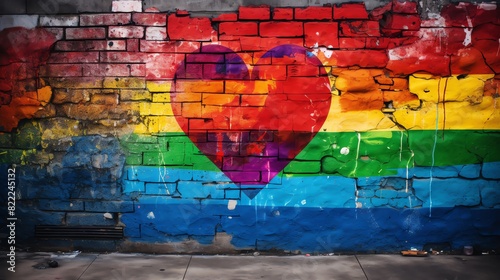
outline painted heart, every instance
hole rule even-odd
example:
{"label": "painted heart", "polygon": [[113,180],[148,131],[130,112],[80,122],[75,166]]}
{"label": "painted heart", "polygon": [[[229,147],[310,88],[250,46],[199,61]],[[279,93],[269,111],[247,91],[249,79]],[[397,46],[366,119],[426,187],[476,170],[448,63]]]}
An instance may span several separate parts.
{"label": "painted heart", "polygon": [[172,87],[171,96],[172,108],[180,127],[197,147],[204,154],[227,176],[236,184],[240,186],[247,195],[252,198],[296,157],[314,137],[323,124],[328,114],[331,100],[331,90],[329,80],[325,70],[318,58],[302,47],[293,45],[282,45],[269,50],[256,61],[251,57],[246,57],[247,64],[240,55],[225,47],[217,45],[209,45],[202,48],[200,52],[187,54],[184,62],[179,65]]}

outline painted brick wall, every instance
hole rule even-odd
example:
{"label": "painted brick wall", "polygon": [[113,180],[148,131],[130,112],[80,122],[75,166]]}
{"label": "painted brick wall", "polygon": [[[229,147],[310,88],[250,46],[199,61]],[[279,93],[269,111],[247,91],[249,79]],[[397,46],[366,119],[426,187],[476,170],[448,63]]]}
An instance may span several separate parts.
{"label": "painted brick wall", "polygon": [[[14,26],[0,31],[0,157],[2,182],[7,182],[7,168],[16,168],[16,209],[20,246],[163,252],[233,252],[239,250],[275,250],[311,252],[367,251],[384,252],[436,244],[455,250],[469,244],[484,250],[499,250],[500,164],[500,113],[497,106],[500,65],[498,55],[499,36],[498,7],[494,4],[452,4],[423,20],[416,2],[394,1],[367,11],[365,3],[300,7],[240,6],[237,11],[210,17],[192,17],[187,10],[163,11],[153,7],[144,8],[141,1],[112,1],[109,12],[19,16]],[[34,238],[34,225],[101,226],[124,226],[124,241],[42,240]]]}

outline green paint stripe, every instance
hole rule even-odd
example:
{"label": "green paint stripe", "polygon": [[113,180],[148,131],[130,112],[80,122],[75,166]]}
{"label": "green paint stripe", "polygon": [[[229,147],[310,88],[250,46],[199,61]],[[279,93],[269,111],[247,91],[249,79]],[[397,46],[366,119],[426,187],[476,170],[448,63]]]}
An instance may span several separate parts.
{"label": "green paint stripe", "polygon": [[[318,165],[322,166],[320,173],[329,174],[338,174],[348,177],[375,176],[394,175],[396,169],[417,166],[427,167],[431,166],[434,158],[434,166],[447,166],[500,161],[500,131],[456,130],[436,131],[432,130],[400,131],[347,132],[332,133],[328,132],[320,132],[296,158],[294,162],[285,171],[293,174],[294,166],[300,166],[300,174],[318,174]],[[175,168],[187,168],[197,170],[217,171],[218,170],[189,140],[186,136],[178,133],[166,133],[145,137],[129,136],[121,139],[122,145],[137,162],[137,156],[142,153],[148,161],[143,161],[145,165],[166,165]],[[159,155],[159,161],[155,160],[154,152]],[[296,164],[300,162],[308,162],[311,164]],[[307,170],[307,166],[311,166],[311,170]],[[169,156],[176,157],[169,160]],[[436,150],[433,155],[433,146]]]}

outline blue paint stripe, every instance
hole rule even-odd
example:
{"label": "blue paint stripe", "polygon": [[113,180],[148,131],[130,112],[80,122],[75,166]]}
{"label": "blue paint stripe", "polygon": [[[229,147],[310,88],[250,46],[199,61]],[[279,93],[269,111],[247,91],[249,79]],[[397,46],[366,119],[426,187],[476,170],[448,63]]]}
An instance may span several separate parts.
{"label": "blue paint stripe", "polygon": [[[500,208],[500,182],[494,178],[492,170],[499,166],[499,162],[481,165],[433,167],[432,189],[429,189],[429,168],[420,167],[408,169],[398,169],[395,176],[365,177],[356,179],[337,176],[307,176],[307,177],[280,175],[273,179],[271,183],[260,189],[257,195],[251,199],[239,190],[246,190],[255,186],[238,186],[233,183],[221,172],[205,171],[186,169],[176,169],[165,167],[130,166],[126,168],[126,177],[124,181],[124,192],[143,192],[144,183],[168,183],[171,188],[170,192],[160,193],[146,191],[145,195],[166,195],[165,200],[202,199],[210,198],[209,201],[214,204],[227,205],[229,200],[237,200],[239,205],[256,206],[291,207],[346,208],[370,208],[379,207],[402,208],[413,208],[426,207],[430,209],[430,191],[432,191],[432,207],[447,207],[464,206],[480,208]],[[173,184],[177,185],[175,193]]]}

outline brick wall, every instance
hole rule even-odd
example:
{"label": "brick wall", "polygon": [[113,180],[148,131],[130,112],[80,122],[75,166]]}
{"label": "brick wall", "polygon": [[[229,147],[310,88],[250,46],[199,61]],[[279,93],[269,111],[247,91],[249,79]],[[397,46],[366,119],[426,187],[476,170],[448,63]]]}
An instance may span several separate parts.
{"label": "brick wall", "polygon": [[[473,243],[486,249],[498,249],[498,206],[500,202],[500,151],[497,147],[500,115],[496,107],[499,80],[498,35],[498,9],[494,4],[462,4],[445,6],[440,13],[423,20],[416,2],[394,1],[367,11],[365,3],[302,7],[239,6],[236,11],[208,17],[194,17],[184,10],[166,11],[143,6],[141,1],[113,1],[107,13],[84,12],[18,17],[22,25],[0,31],[0,160],[3,170],[17,165],[17,215],[26,246],[88,249],[221,252],[245,249],[268,249],[314,251],[392,251],[433,242],[450,243],[454,249]],[[34,225],[103,226],[124,226],[125,241],[33,240]],[[34,16],[37,27],[31,29]]]}

